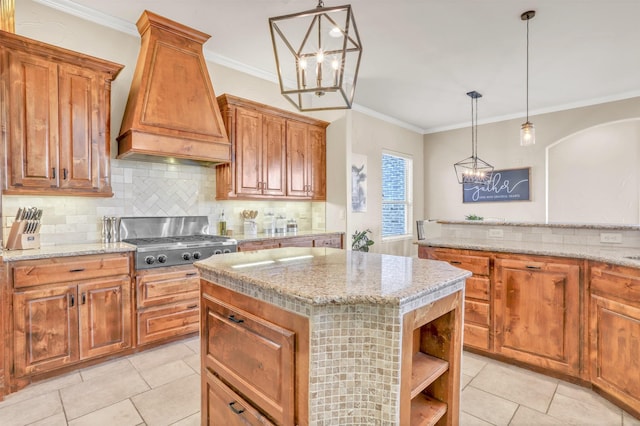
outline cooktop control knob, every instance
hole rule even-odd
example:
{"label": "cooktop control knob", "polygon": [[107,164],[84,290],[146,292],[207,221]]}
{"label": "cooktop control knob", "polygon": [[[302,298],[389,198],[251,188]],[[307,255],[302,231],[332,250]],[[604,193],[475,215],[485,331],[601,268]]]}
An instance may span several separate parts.
{"label": "cooktop control knob", "polygon": [[216,249],[214,252],[214,255],[222,254],[222,251],[220,249]]}
{"label": "cooktop control knob", "polygon": [[192,254],[193,259],[195,259],[196,260],[201,258],[201,253],[197,251]]}
{"label": "cooktop control knob", "polygon": [[159,255],[158,255],[157,259],[159,263],[166,263],[167,259],[167,256],[163,254]]}
{"label": "cooktop control knob", "polygon": [[145,260],[145,263],[150,265],[154,263],[155,261],[155,257],[153,256],[146,256],[144,260]]}
{"label": "cooktop control knob", "polygon": [[191,259],[191,254],[187,252],[186,252],[182,254],[182,258],[187,261]]}

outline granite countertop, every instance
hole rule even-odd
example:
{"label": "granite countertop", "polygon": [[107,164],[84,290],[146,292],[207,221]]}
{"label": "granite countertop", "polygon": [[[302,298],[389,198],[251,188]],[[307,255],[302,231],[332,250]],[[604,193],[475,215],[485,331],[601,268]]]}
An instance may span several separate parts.
{"label": "granite countertop", "polygon": [[277,239],[299,237],[308,237],[321,236],[329,234],[345,234],[341,231],[319,231],[299,231],[295,234],[290,233],[282,234],[268,235],[264,233],[259,233],[256,235],[251,235],[235,234],[230,237],[238,241],[238,243],[245,242],[257,241],[271,239]]}
{"label": "granite countertop", "polygon": [[11,262],[25,260],[31,260],[58,257],[75,256],[96,254],[115,253],[128,252],[135,251],[135,246],[125,243],[120,242],[116,243],[93,243],[66,245],[44,246],[39,249],[21,250],[3,250],[0,254],[4,262]]}
{"label": "granite countertop", "polygon": [[[584,259],[605,262],[625,266],[640,267],[640,249],[631,247],[598,246],[562,244],[497,240],[481,240],[449,238],[434,238],[418,241],[418,245],[438,247],[500,252],[522,254],[543,255]],[[628,257],[638,257],[632,260]]]}
{"label": "granite countertop", "polygon": [[432,293],[435,300],[461,289],[465,278],[471,273],[452,266],[445,262],[328,248],[280,248],[268,250],[236,253],[214,256],[193,264],[201,271],[203,278],[219,283],[230,282],[251,287],[256,290],[269,290],[311,305],[371,303],[400,306]]}
{"label": "granite countertop", "polygon": [[431,222],[436,222],[440,224],[459,225],[474,225],[497,226],[509,226],[532,227],[565,228],[587,229],[604,230],[640,230],[640,225],[624,224],[608,224],[586,223],[552,223],[530,222],[507,221],[495,219],[486,219],[482,220],[431,220]]}

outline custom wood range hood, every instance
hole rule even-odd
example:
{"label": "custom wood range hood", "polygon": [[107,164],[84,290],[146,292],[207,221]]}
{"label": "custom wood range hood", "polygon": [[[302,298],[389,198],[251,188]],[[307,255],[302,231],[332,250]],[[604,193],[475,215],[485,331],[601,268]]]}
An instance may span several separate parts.
{"label": "custom wood range hood", "polygon": [[202,46],[211,36],[144,10],[136,25],[141,36],[141,47],[118,139],[118,158],[125,158],[148,161],[218,163],[230,161],[230,144],[216,99],[202,51]]}

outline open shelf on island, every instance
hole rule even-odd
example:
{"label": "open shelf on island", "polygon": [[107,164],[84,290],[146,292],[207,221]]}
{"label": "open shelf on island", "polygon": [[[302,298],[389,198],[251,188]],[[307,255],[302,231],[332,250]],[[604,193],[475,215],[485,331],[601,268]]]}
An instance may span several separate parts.
{"label": "open shelf on island", "polygon": [[426,388],[444,373],[448,370],[449,364],[448,362],[421,352],[416,352],[413,356],[412,364],[411,391],[411,397],[412,399],[422,392]]}
{"label": "open shelf on island", "polygon": [[434,425],[447,413],[447,404],[423,394],[421,394],[411,400],[411,426],[429,426]]}

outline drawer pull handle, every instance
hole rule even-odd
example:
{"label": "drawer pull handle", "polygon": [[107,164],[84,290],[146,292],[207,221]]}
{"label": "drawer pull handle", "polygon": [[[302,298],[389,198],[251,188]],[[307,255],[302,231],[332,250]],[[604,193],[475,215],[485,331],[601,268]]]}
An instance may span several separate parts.
{"label": "drawer pull handle", "polygon": [[244,321],[243,319],[239,319],[234,316],[235,315],[231,315],[227,318],[231,321],[238,324],[243,323]]}
{"label": "drawer pull handle", "polygon": [[76,269],[72,269],[68,271],[72,273],[78,272],[82,272],[86,269],[84,268],[78,268]]}
{"label": "drawer pull handle", "polygon": [[539,266],[527,265],[526,268],[529,269],[539,270],[542,268]]}
{"label": "drawer pull handle", "polygon": [[82,293],[81,300],[81,304],[84,304],[82,305],[86,304],[86,293]]}
{"label": "drawer pull handle", "polygon": [[235,401],[230,403],[229,402],[229,406],[232,411],[236,414],[242,414],[245,410],[244,408],[238,409],[237,409],[233,406],[237,403]]}
{"label": "drawer pull handle", "polygon": [[187,278],[188,277],[195,276],[199,273],[197,272],[189,272],[191,273],[186,273]]}
{"label": "drawer pull handle", "polygon": [[75,300],[74,295],[70,295],[70,307],[74,307],[75,303]]}
{"label": "drawer pull handle", "polygon": [[463,262],[457,261],[450,261],[449,263],[451,264],[458,265],[462,263]]}
{"label": "drawer pull handle", "polygon": [[196,304],[192,304],[194,305],[189,305],[188,304],[187,309],[194,309],[198,307],[198,305]]}

